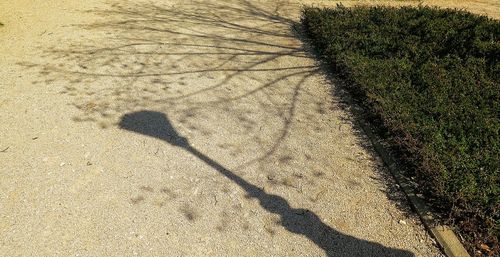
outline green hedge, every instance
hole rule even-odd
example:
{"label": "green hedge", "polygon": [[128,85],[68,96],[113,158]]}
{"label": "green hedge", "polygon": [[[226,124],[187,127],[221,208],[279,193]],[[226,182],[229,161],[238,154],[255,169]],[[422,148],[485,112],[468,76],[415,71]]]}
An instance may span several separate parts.
{"label": "green hedge", "polygon": [[302,21],[318,51],[348,83],[350,89],[370,112],[375,121],[382,126],[405,158],[411,165],[424,189],[439,201],[440,205],[451,211],[450,215],[460,221],[464,230],[468,224],[498,238],[500,203],[500,136],[500,21],[462,11],[424,7],[363,7],[347,8],[340,5],[333,9],[304,8]]}

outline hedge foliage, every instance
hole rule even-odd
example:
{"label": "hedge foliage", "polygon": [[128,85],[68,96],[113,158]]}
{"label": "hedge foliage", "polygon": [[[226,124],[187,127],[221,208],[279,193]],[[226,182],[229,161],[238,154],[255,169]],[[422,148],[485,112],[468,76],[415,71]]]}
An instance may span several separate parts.
{"label": "hedge foliage", "polygon": [[500,21],[462,11],[427,7],[363,7],[347,8],[340,5],[335,8],[304,8],[302,21],[318,51],[348,83],[350,89],[370,112],[372,117],[381,125],[414,168],[422,186],[451,211],[451,215],[462,221],[466,218],[478,220],[490,235],[498,236],[500,220],[500,136]]}

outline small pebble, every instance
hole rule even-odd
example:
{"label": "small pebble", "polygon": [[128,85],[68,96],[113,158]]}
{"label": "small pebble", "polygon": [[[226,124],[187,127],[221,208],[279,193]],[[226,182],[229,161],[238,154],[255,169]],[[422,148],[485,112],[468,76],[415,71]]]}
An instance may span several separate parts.
{"label": "small pebble", "polygon": [[406,225],[407,224],[406,221],[403,220],[399,220],[399,223],[403,225]]}

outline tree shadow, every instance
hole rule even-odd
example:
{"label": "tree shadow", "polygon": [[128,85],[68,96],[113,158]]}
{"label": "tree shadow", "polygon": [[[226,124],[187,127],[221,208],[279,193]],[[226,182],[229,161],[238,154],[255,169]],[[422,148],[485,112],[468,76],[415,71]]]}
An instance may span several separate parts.
{"label": "tree shadow", "polygon": [[[116,125],[120,116],[124,113],[141,109],[170,110],[187,123],[206,113],[223,112],[237,123],[243,123],[247,135],[256,131],[258,122],[247,117],[258,110],[280,119],[273,121],[282,127],[271,144],[262,147],[268,149],[265,154],[243,164],[240,169],[266,159],[277,151],[281,144],[287,137],[297,112],[296,104],[302,94],[308,94],[302,88],[319,70],[312,58],[304,49],[300,41],[294,40],[301,35],[294,20],[286,17],[290,11],[287,3],[279,1],[275,3],[258,5],[249,0],[235,0],[222,3],[207,1],[195,1],[172,6],[129,1],[111,2],[109,9],[98,9],[89,11],[90,15],[95,15],[103,21],[88,24],[74,25],[92,33],[104,34],[106,45],[101,44],[103,40],[77,42],[67,48],[54,47],[45,51],[44,57],[52,60],[44,63],[18,63],[29,69],[37,69],[45,79],[33,83],[65,83],[64,87],[59,93],[73,97],[72,105],[80,110],[79,114],[72,118],[76,121],[89,121],[98,123],[103,128]],[[214,128],[204,128],[199,124],[185,124],[196,128],[206,136],[213,132]],[[272,65],[292,60],[291,65]],[[295,65],[296,59],[305,60],[304,64]],[[258,105],[240,107],[249,102]],[[307,114],[312,121],[315,113]]]}
{"label": "tree shadow", "polygon": [[279,224],[284,227],[287,231],[304,236],[313,242],[319,247],[325,251],[328,256],[391,256],[406,257],[415,256],[410,252],[397,249],[389,248],[377,243],[359,239],[339,232],[322,222],[318,215],[306,209],[294,208],[290,206],[287,200],[279,196],[267,193],[262,189],[248,182],[244,179],[229,170],[217,162],[191,146],[188,139],[180,135],[174,128],[166,115],[162,113],[153,111],[140,111],[123,115],[119,126],[123,129],[162,140],[173,146],[180,147],[196,157],[242,188],[246,193],[248,198],[254,198],[258,200],[261,207],[270,213],[276,214],[280,216]]}

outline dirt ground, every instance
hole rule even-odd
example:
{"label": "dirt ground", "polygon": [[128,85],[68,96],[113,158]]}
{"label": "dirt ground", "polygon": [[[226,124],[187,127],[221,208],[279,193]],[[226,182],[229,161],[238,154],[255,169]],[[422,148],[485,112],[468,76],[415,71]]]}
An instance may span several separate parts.
{"label": "dirt ground", "polygon": [[[333,5],[334,1],[195,1],[18,0],[0,2],[0,62],[0,256],[7,256],[290,256],[442,256],[433,241],[413,215],[364,135],[358,128],[341,89],[331,83],[310,54],[297,25],[301,4]],[[484,1],[460,1],[473,11],[498,16],[498,4]],[[459,7],[458,1],[445,4]]]}

